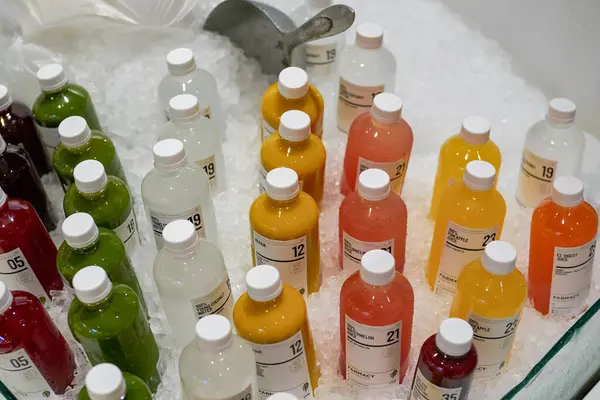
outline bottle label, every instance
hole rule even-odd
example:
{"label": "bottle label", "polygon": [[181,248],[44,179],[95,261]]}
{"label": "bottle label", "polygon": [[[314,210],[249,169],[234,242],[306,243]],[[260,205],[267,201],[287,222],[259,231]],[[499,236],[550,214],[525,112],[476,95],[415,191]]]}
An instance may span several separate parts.
{"label": "bottle label", "polygon": [[558,162],[554,160],[548,160],[538,156],[525,149],[523,154],[519,179],[519,199],[525,206],[534,207],[551,194],[552,186],[556,171]]}
{"label": "bottle label", "polygon": [[336,61],[337,53],[337,40],[327,43],[310,42],[305,44],[306,58],[307,69],[312,69],[313,72],[327,73],[331,71],[330,66]]}
{"label": "bottle label", "polygon": [[590,242],[578,247],[555,247],[554,252],[553,271],[551,288],[550,307],[550,314],[560,316],[574,316],[581,312],[585,306],[588,295],[591,282],[596,243],[596,236]]}
{"label": "bottle label", "polygon": [[[260,172],[259,183],[259,189],[261,194],[265,192],[266,190],[266,179],[268,172],[261,163],[259,174]],[[299,180],[298,182],[300,190],[303,190],[303,180]]]}
{"label": "bottle label", "polygon": [[271,126],[264,120],[262,120],[261,127],[261,133],[263,142],[272,134],[277,130],[277,129]]}
{"label": "bottle label", "polygon": [[357,271],[360,267],[362,258],[365,253],[371,250],[380,249],[387,251],[393,255],[394,253],[394,238],[385,241],[375,242],[367,242],[356,239],[344,231],[343,234],[343,241],[344,251],[342,263],[342,268],[345,270]]}
{"label": "bottle label", "polygon": [[192,299],[191,302],[194,312],[198,319],[200,319],[208,315],[215,314],[223,315],[228,318],[231,318],[233,306],[233,299],[230,287],[230,280],[227,278],[213,290],[213,291],[203,296]]}
{"label": "bottle label", "polygon": [[248,384],[248,386],[240,392],[234,395],[217,399],[214,397],[209,398],[211,399],[205,399],[208,400],[252,400],[253,398],[253,389],[252,384]]}
{"label": "bottle label", "polygon": [[351,385],[362,389],[381,388],[399,384],[400,372],[402,322],[398,321],[397,323],[385,326],[369,326],[358,323],[346,315],[346,376]]}
{"label": "bottle label", "polygon": [[27,399],[47,399],[55,395],[39,370],[24,349],[19,349],[10,353],[0,354],[0,372],[1,380],[13,390]]}
{"label": "bottle label", "polygon": [[164,245],[162,234],[165,226],[172,221],[183,219],[192,222],[199,237],[206,237],[205,231],[204,222],[200,205],[194,207],[179,213],[165,213],[149,209],[148,211],[152,227],[157,248],[160,250]]}
{"label": "bottle label", "polygon": [[49,297],[37,277],[34,273],[29,263],[19,247],[13,250],[0,255],[0,278],[7,286],[11,290],[22,290],[30,293],[39,298],[42,303],[46,306],[50,305]]}
{"label": "bottle label", "polygon": [[254,231],[253,236],[256,265],[271,265],[278,269],[282,282],[295,287],[306,299],[308,294],[307,289],[307,240],[306,235],[296,239],[282,241],[269,239],[261,235]]}
{"label": "bottle label", "polygon": [[202,168],[207,175],[209,179],[210,187],[213,192],[213,194],[217,187],[217,181],[218,177],[216,164],[215,159],[215,155],[213,154],[208,157],[204,159],[200,160],[196,160],[196,165]]}
{"label": "bottle label", "polygon": [[418,367],[417,369],[409,400],[459,400],[462,392],[462,387],[452,388],[445,388],[435,385],[424,377],[420,369]]}
{"label": "bottle label", "polygon": [[44,127],[40,125],[36,122],[35,124],[44,145],[47,154],[50,160],[52,160],[55,148],[59,145],[60,141],[60,136],[58,132],[58,128],[52,128]]}
{"label": "bottle label", "polygon": [[127,252],[131,256],[140,243],[139,234],[135,217],[134,213],[132,208],[129,215],[123,223],[113,231],[117,234],[124,244]]}
{"label": "bottle label", "polygon": [[472,327],[474,332],[473,341],[476,347],[478,359],[475,377],[479,379],[488,380],[500,375],[508,360],[509,354],[512,347],[521,314],[519,311],[517,314],[507,318],[484,318],[473,313],[469,313],[467,320]]}
{"label": "bottle label", "polygon": [[373,99],[376,95],[384,91],[385,85],[367,86],[362,86],[351,83],[340,76],[339,87],[338,112],[338,121],[344,121],[347,126],[360,114],[369,110],[372,105]]}
{"label": "bottle label", "polygon": [[390,162],[377,162],[371,161],[359,156],[356,178],[355,187],[358,187],[359,177],[360,173],[368,169],[374,169],[374,168],[383,170],[387,172],[390,178],[390,182],[391,190],[397,194],[401,193],[406,171],[407,159],[403,158],[399,160]]}
{"label": "bottle label", "polygon": [[278,343],[265,345],[250,343],[254,351],[256,363],[256,370],[259,396],[260,400],[265,400],[274,393],[285,392],[295,395],[299,399],[312,398],[312,386],[310,378],[307,359],[301,331],[299,331],[288,339]]}
{"label": "bottle label", "polygon": [[444,293],[454,293],[458,277],[464,266],[472,261],[476,260],[483,252],[486,245],[496,239],[498,227],[481,229],[467,228],[450,221],[446,233],[444,246],[441,254],[436,282],[434,290],[436,294]]}

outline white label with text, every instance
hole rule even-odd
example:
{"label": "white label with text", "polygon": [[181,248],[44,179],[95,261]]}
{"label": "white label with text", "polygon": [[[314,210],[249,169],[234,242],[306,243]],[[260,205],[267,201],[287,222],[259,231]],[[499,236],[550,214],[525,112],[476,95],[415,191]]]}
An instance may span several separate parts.
{"label": "white label with text", "polygon": [[375,242],[368,242],[359,240],[353,237],[344,231],[343,234],[343,243],[344,249],[342,264],[342,268],[345,270],[357,271],[360,267],[362,258],[365,253],[371,250],[380,249],[387,251],[394,256],[394,238],[385,241]]}
{"label": "white label with text", "polygon": [[360,114],[369,110],[372,105],[374,96],[384,91],[385,85],[367,86],[356,85],[340,77],[339,86],[339,94],[337,116],[339,128],[346,132],[352,121]]}
{"label": "white label with text", "polygon": [[435,385],[424,377],[420,369],[417,368],[417,370],[411,392],[408,400],[459,400],[462,391],[462,387],[454,388],[445,388]]}
{"label": "white label with text", "polygon": [[216,397],[205,398],[201,398],[198,400],[252,400],[253,398],[253,389],[252,384],[248,384],[243,390],[236,394],[231,396],[215,398]]}
{"label": "white label with text", "polygon": [[165,226],[172,221],[183,219],[192,222],[199,237],[206,237],[204,222],[200,205],[197,206],[181,212],[175,212],[171,213],[167,212],[161,212],[150,209],[148,211],[157,247],[160,250],[164,245],[162,234]]}
{"label": "white label with text", "polygon": [[271,126],[264,120],[262,120],[261,125],[261,133],[263,142],[271,135],[277,130],[277,129]]}
{"label": "white label with text", "polygon": [[233,306],[233,299],[230,287],[230,280],[226,277],[213,291],[203,296],[198,297],[191,300],[194,313],[198,319],[208,315],[215,314],[223,315],[229,319],[231,319]]}
{"label": "white label with text", "polygon": [[[264,167],[261,163],[259,173],[260,174],[259,179],[259,190],[261,194],[265,192],[266,190],[266,179],[268,172]],[[298,183],[301,191],[302,189],[303,191],[303,180],[299,180]]]}
{"label": "white label with text", "polygon": [[328,43],[310,42],[305,44],[307,72],[314,74],[326,74],[332,71],[334,64],[336,60],[338,51],[337,46],[337,40],[334,40]]}
{"label": "white label with text", "polygon": [[550,196],[553,182],[555,177],[558,163],[556,160],[550,160],[542,158],[527,150],[524,150],[518,182],[519,188],[518,193],[520,193],[519,199],[526,207],[536,207],[541,201]]}
{"label": "white label with text", "polygon": [[140,241],[138,229],[134,213],[132,208],[129,215],[121,225],[114,230],[124,244],[127,252],[130,257],[136,249],[140,244]]}
{"label": "white label with text", "polygon": [[203,169],[209,179],[210,187],[213,192],[216,190],[217,186],[218,175],[217,170],[217,166],[215,160],[215,155],[213,154],[201,160],[195,160],[196,165]]}
{"label": "white label with text", "polygon": [[60,142],[60,136],[58,132],[58,128],[52,128],[44,127],[36,123],[36,127],[39,133],[50,161],[53,157],[54,151]]}
{"label": "white label with text", "polygon": [[20,248],[16,248],[8,252],[0,254],[0,280],[5,283],[9,290],[22,290],[30,293],[39,298],[42,303],[46,306],[50,304],[48,295],[45,291]]}
{"label": "white label with text", "polygon": [[406,158],[390,162],[377,162],[371,161],[359,156],[356,178],[355,187],[358,187],[359,175],[364,171],[368,169],[380,169],[386,171],[390,178],[390,182],[391,190],[397,194],[401,193],[406,171],[407,162]]}
{"label": "white label with text", "polygon": [[0,354],[0,375],[3,382],[18,394],[22,395],[22,398],[40,400],[50,398],[54,393],[35,364],[24,349],[19,349],[10,353]]}

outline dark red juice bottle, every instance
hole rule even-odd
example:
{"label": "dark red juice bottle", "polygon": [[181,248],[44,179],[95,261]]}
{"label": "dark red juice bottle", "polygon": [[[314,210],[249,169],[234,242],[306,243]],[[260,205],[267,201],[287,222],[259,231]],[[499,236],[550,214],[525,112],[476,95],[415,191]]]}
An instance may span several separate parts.
{"label": "dark red juice bottle", "polygon": [[73,379],[76,366],[74,358],[64,337],[55,325],[39,300],[31,294],[23,291],[17,291],[11,292],[4,283],[0,281],[0,378],[13,392],[26,398],[44,398],[63,394],[71,383]]}
{"label": "dark red juice bottle", "polygon": [[470,324],[460,318],[449,318],[442,322],[437,334],[433,335],[426,340],[422,346],[416,369],[409,400],[427,400],[440,399],[463,400],[467,399],[477,363],[477,355],[475,347],[472,343],[473,331]]}

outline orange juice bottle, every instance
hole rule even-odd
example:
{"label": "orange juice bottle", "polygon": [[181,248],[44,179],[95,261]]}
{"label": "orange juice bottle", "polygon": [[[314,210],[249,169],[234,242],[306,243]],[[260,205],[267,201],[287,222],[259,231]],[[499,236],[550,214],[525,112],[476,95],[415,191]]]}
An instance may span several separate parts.
{"label": "orange juice bottle", "polygon": [[527,286],[524,276],[515,266],[517,253],[515,248],[509,243],[501,241],[494,241],[487,245],[481,258],[476,260],[465,266],[460,274],[450,312],[450,318],[462,318],[471,324],[474,332],[474,343],[477,351],[478,361],[475,373],[475,379],[492,380],[501,374],[508,361],[527,296]]}
{"label": "orange juice bottle", "polygon": [[476,160],[482,160],[491,163],[499,172],[501,164],[501,155],[500,151],[495,143],[489,139],[490,131],[490,123],[487,119],[477,116],[471,116],[464,118],[460,133],[452,136],[445,141],[440,150],[437,170],[430,209],[430,218],[435,221],[437,218],[440,199],[446,188],[452,184],[461,181],[463,176],[466,165],[471,161]]}
{"label": "orange juice bottle", "polygon": [[539,204],[532,216],[530,239],[529,268],[529,297],[532,304],[540,313],[571,317],[581,313],[585,308],[591,282],[598,226],[598,215],[592,206],[583,199],[583,183],[575,177],[558,177],[553,183],[551,197]]}
{"label": "orange juice bottle", "polygon": [[283,113],[290,110],[300,110],[309,115],[311,122],[311,132],[321,139],[322,135],[323,125],[324,101],[318,89],[308,82],[308,76],[303,69],[296,67],[288,67],[281,71],[277,82],[268,87],[263,96],[261,107],[262,114],[261,135],[262,142],[268,137],[276,131],[280,123],[280,118]]}
{"label": "orange juice bottle", "polygon": [[487,162],[478,160],[469,162],[466,167],[462,182],[452,185],[445,190],[441,198],[439,213],[435,223],[434,231],[426,276],[431,289],[437,294],[444,293],[454,293],[457,279],[463,267],[480,256],[483,252],[486,245],[500,237],[506,211],[506,206],[503,197],[495,188],[496,170],[493,165]]}
{"label": "orange juice bottle", "polygon": [[287,167],[294,170],[298,174],[300,188],[312,197],[316,202],[320,204],[323,194],[326,154],[325,147],[319,138],[310,134],[310,117],[304,112],[297,110],[286,111],[281,117],[279,129],[264,142],[261,148],[261,170],[260,185],[261,193],[265,191],[265,181],[268,172],[279,167]]}

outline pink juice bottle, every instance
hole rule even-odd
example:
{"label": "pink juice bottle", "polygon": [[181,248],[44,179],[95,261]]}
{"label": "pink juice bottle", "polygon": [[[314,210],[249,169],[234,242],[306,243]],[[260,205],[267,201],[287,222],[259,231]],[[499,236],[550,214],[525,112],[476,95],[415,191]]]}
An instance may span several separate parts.
{"label": "pink juice bottle", "polygon": [[413,133],[411,127],[401,117],[403,103],[399,97],[390,93],[382,93],[375,96],[371,110],[358,116],[352,123],[349,130],[349,134],[344,161],[344,165],[341,184],[341,193],[346,196],[355,190],[360,173],[369,168],[376,168],[384,170],[389,174],[391,182],[391,190],[399,195],[401,192],[413,144]]}

